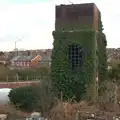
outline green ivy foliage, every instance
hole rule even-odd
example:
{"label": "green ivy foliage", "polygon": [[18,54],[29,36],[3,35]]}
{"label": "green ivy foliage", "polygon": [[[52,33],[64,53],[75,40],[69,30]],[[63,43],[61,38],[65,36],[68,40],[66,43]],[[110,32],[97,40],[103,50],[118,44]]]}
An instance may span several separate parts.
{"label": "green ivy foliage", "polygon": [[98,51],[98,60],[99,58],[98,70],[99,84],[99,95],[103,95],[102,94],[105,90],[106,89],[104,83],[106,79],[107,81],[107,63],[106,48],[107,42],[105,34],[103,32],[103,27],[101,19],[101,15],[99,12],[99,17],[98,30],[97,39],[97,43],[98,49],[97,47]]}
{"label": "green ivy foliage", "polygon": [[[83,98],[85,94],[88,87],[89,86],[92,84],[93,86],[91,86],[91,91],[90,89],[88,90],[92,92],[94,90],[92,90],[95,83],[95,74],[96,56],[95,35],[96,32],[92,30],[84,30],[86,31],[67,32],[53,32],[54,40],[54,48],[52,54],[52,63],[51,67],[52,71],[52,77],[54,89],[58,94],[59,96],[62,91],[65,99],[75,97],[77,101],[78,101]],[[78,70],[75,71],[71,69],[70,64],[68,57],[68,49],[69,45],[74,45],[72,44],[77,44],[81,46],[83,49],[83,60],[82,67]]]}

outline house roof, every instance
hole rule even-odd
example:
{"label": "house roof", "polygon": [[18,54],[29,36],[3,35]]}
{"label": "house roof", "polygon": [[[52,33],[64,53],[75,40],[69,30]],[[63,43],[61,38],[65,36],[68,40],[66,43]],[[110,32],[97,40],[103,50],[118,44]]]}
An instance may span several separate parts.
{"label": "house roof", "polygon": [[[17,56],[12,58],[11,61],[30,61],[37,57],[39,55],[35,56],[25,56],[21,55],[23,56]],[[43,55],[42,58],[40,55],[41,60],[40,58],[39,62],[50,62],[51,61],[51,57],[47,55]]]}
{"label": "house roof", "polygon": [[14,57],[11,61],[28,61],[33,59],[33,56],[18,56]]}
{"label": "house roof", "polygon": [[11,61],[15,61],[19,59],[18,58],[21,56],[15,56],[17,57],[13,57],[11,60]]}
{"label": "house roof", "polygon": [[39,61],[42,57],[39,55],[36,56],[31,59],[34,60],[35,60],[35,59]]}

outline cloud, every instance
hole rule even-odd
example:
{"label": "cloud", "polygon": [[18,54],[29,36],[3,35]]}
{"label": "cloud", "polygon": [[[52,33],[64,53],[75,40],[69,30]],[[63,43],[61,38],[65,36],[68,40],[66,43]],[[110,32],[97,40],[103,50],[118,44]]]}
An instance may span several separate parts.
{"label": "cloud", "polygon": [[[31,49],[52,48],[53,39],[52,34],[53,29],[54,31],[55,21],[55,5],[58,5],[62,3],[69,4],[71,3],[67,0],[49,0],[44,2],[44,0],[0,0],[0,48],[4,50],[8,49],[13,50],[14,48],[14,43],[15,41],[23,36],[22,41],[17,43],[17,48],[22,49],[20,48]],[[108,43],[108,47],[119,47],[120,39],[119,35],[120,19],[120,9],[119,4],[120,2],[117,0],[70,0],[74,3],[82,3],[95,2],[98,7],[100,10],[102,15],[102,19],[104,27],[104,31],[107,37]]]}
{"label": "cloud", "polygon": [[[23,47],[27,49],[34,48],[43,48],[52,47],[52,39],[53,41],[52,34],[52,30],[54,30],[54,23],[55,19],[54,14],[54,9],[53,4],[39,3],[36,4],[23,4],[11,5],[6,8],[5,11],[0,12],[1,19],[0,20],[0,38],[1,38],[5,39],[2,41],[8,41],[8,37],[6,40],[6,36],[11,35],[14,39],[10,41],[13,42],[16,40],[16,37],[20,38],[18,37],[24,36],[24,38],[21,43],[21,46],[18,44],[19,45],[18,48]],[[9,46],[9,48],[14,49],[14,46]],[[3,45],[0,44],[2,47]],[[4,47],[6,47],[5,45]],[[50,9],[47,9],[48,8]]]}
{"label": "cloud", "polygon": [[38,3],[51,1],[49,0],[0,0],[0,4],[31,4]]}

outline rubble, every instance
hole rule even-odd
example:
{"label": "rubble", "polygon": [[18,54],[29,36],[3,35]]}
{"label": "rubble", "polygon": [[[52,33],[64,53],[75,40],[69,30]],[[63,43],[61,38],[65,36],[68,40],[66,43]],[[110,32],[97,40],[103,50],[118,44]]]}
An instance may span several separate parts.
{"label": "rubble", "polygon": [[0,114],[0,120],[6,120],[7,119],[7,115],[5,114]]}

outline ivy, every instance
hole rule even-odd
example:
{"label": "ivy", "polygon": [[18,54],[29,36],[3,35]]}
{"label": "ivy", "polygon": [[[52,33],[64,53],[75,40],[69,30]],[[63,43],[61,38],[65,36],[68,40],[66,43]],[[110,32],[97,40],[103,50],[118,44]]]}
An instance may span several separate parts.
{"label": "ivy", "polygon": [[[95,63],[96,59],[95,54],[95,31],[91,30],[87,31],[78,31],[71,33],[73,32],[53,32],[54,40],[54,47],[52,55],[52,66],[51,64],[52,70],[52,77],[54,89],[57,90],[58,95],[60,95],[61,90],[64,94],[64,97],[65,99],[72,98],[74,95],[77,101],[78,99],[78,101],[83,98],[86,92],[86,86],[90,86],[90,84],[94,84],[95,76]],[[70,63],[68,57],[68,46],[74,44],[79,44],[83,49],[83,64],[81,68],[79,70],[75,71],[70,68]]]}
{"label": "ivy", "polygon": [[101,15],[99,12],[99,22],[98,27],[99,29],[97,30],[99,30],[97,35],[97,39],[98,49],[97,47],[98,51],[98,60],[99,58],[98,70],[99,84],[99,95],[100,95],[104,92],[105,88],[104,89],[105,85],[104,87],[103,84],[105,81],[106,79],[107,81],[107,63],[106,48],[107,42],[105,34],[103,32],[103,26],[101,20]]}

